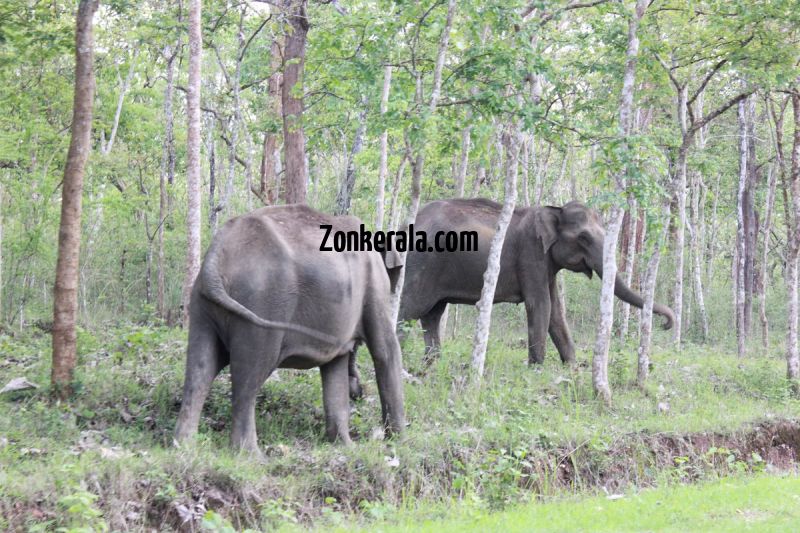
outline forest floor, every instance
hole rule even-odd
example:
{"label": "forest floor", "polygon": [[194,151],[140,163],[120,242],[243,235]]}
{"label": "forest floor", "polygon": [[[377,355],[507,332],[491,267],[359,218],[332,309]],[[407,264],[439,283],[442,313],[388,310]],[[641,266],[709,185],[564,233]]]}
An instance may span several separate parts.
{"label": "forest floor", "polygon": [[[177,450],[171,444],[183,377],[185,341],[183,331],[151,326],[125,326],[79,332],[80,367],[78,393],[69,405],[55,405],[48,400],[50,336],[36,328],[0,336],[0,386],[22,376],[40,388],[0,394],[0,530],[23,530],[81,526],[134,531],[156,529],[210,530],[243,529],[366,527],[391,530],[442,518],[455,529],[467,519],[478,525],[524,523],[530,513],[554,513],[577,504],[576,518],[593,527],[592,506],[640,507],[669,497],[685,502],[699,497],[680,484],[699,481],[709,497],[736,503],[736,487],[772,487],[798,498],[797,469],[800,446],[800,402],[791,396],[780,348],[759,352],[746,360],[706,347],[686,347],[680,354],[669,348],[656,348],[648,391],[635,387],[635,348],[626,346],[611,353],[610,375],[615,397],[611,408],[593,399],[588,352],[581,350],[575,371],[563,367],[552,350],[542,368],[530,369],[516,335],[495,335],[490,345],[484,385],[477,391],[467,382],[470,347],[468,340],[446,342],[442,357],[419,382],[406,383],[407,432],[399,440],[383,441],[380,429],[380,405],[368,353],[363,349],[358,357],[367,395],[352,407],[351,428],[356,444],[350,448],[326,443],[318,371],[281,371],[265,385],[257,406],[258,435],[267,457],[265,465],[228,451],[230,375],[223,373],[216,381],[206,406],[197,443]],[[774,506],[741,504],[740,526],[764,516],[778,530],[786,514],[773,514]],[[407,366],[414,373],[422,347],[414,335],[405,348]],[[642,522],[644,528],[659,529],[658,522]]]}

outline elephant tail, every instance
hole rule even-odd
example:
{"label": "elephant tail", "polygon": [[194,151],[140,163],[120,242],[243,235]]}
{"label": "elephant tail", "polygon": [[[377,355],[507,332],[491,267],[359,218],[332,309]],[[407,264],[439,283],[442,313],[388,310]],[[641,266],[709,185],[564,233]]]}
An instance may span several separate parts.
{"label": "elephant tail", "polygon": [[267,320],[257,315],[228,294],[225,288],[219,271],[218,258],[218,240],[213,240],[206,256],[199,274],[200,292],[204,297],[230,312],[260,327],[268,329],[280,329],[298,332],[331,345],[337,345],[341,343],[334,337],[305,326],[283,322]]}

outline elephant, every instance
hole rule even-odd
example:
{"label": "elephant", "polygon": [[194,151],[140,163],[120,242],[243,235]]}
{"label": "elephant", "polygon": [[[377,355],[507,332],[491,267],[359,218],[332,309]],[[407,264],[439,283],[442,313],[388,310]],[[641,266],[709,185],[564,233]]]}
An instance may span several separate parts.
{"label": "elephant", "polygon": [[349,444],[349,359],[357,344],[365,341],[375,365],[384,428],[387,438],[402,432],[405,426],[401,355],[390,308],[390,273],[394,276],[402,265],[397,252],[322,252],[319,247],[325,232],[320,226],[329,224],[336,231],[356,231],[361,223],[356,217],[326,215],[301,204],[261,208],[229,220],[214,236],[193,287],[188,311],[190,319],[183,399],[175,430],[177,445],[197,433],[201,410],[214,379],[225,366],[230,365],[232,388],[232,412],[231,447],[260,456],[255,425],[255,401],[261,386],[276,368],[320,369],[327,439]]}
{"label": "elephant", "polygon": [[[507,231],[501,255],[501,268],[493,302],[524,303],[527,315],[529,364],[542,364],[545,354],[546,336],[548,332],[564,363],[575,364],[575,348],[556,289],[556,274],[563,269],[586,274],[591,280],[593,272],[603,277],[602,258],[604,231],[599,215],[580,202],[572,201],[561,207],[519,207],[515,209]],[[429,202],[418,212],[414,228],[432,235],[439,231],[476,231],[478,236],[478,251],[460,251],[445,253],[434,253],[411,251],[407,254],[399,317],[400,321],[419,319],[423,328],[426,348],[425,363],[429,365],[440,349],[440,320],[447,304],[476,304],[480,297],[491,243],[502,205],[486,198],[441,200]],[[617,276],[615,283],[615,296],[632,305],[642,309],[643,299]],[[674,321],[673,310],[656,302],[653,311],[665,318],[663,328],[670,329]]]}

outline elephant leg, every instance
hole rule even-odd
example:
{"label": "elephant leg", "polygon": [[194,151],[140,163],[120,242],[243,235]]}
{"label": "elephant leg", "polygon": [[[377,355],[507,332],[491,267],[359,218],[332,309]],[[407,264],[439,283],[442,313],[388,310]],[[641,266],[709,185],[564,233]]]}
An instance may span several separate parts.
{"label": "elephant leg", "polygon": [[563,364],[574,365],[576,360],[575,355],[575,346],[571,336],[570,330],[566,321],[565,310],[559,296],[557,284],[555,278],[550,283],[550,292],[551,308],[549,326],[549,334],[560,355]]}
{"label": "elephant leg", "polygon": [[543,364],[546,351],[546,340],[551,312],[551,304],[549,293],[545,293],[545,295],[539,296],[532,303],[530,300],[526,301],[526,308],[528,327],[528,364]]}
{"label": "elephant leg", "polygon": [[401,433],[405,427],[405,419],[403,402],[402,357],[400,347],[387,306],[379,302],[373,302],[368,308],[364,318],[366,342],[375,366],[376,377],[382,410],[382,419],[385,432],[387,437]]}
{"label": "elephant leg", "polygon": [[175,442],[181,442],[193,436],[197,431],[203,405],[210,390],[213,381],[218,374],[228,363],[228,354],[214,330],[213,326],[207,323],[202,316],[192,317],[190,326],[182,401],[175,431]]}
{"label": "elephant leg", "polygon": [[350,444],[349,427],[348,371],[349,362],[353,356],[350,352],[337,357],[328,363],[320,367],[320,371],[322,380],[323,400],[326,422],[326,436],[331,442],[340,441],[345,444]]}
{"label": "elephant leg", "polygon": [[[272,354],[272,350],[266,350],[257,347],[256,339],[263,339],[263,334],[254,336],[242,345],[232,348],[231,353],[232,413],[231,445],[234,449],[247,452],[257,456],[261,455],[257,442],[255,418],[255,408],[256,398],[266,380],[274,369],[274,365],[260,357],[265,351]],[[279,343],[268,342],[261,346],[270,346],[278,349]]]}
{"label": "elephant leg", "polygon": [[423,360],[424,367],[430,366],[439,355],[441,350],[440,332],[441,318],[447,306],[446,302],[440,301],[426,314],[422,316],[420,320],[424,335],[425,347],[425,354]]}
{"label": "elephant leg", "polygon": [[360,375],[357,364],[357,354],[358,346],[354,346],[353,350],[348,354],[349,394],[350,398],[354,401],[363,398],[363,389],[360,382]]}

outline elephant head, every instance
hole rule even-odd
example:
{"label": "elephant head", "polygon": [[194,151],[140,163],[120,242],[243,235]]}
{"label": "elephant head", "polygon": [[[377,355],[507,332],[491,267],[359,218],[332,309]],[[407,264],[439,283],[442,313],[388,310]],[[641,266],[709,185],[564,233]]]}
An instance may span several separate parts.
{"label": "elephant head", "polygon": [[[583,273],[591,278],[593,272],[602,278],[603,272],[603,245],[605,234],[600,217],[596,212],[579,202],[573,201],[561,207],[548,206],[538,209],[535,221],[537,234],[541,240],[544,252],[549,256],[556,269],[563,269]],[[627,303],[641,309],[643,305],[643,297],[628,287],[618,274],[615,281],[615,295]],[[654,302],[653,311],[664,318],[663,329],[670,329],[674,322],[674,313],[670,308]]]}

